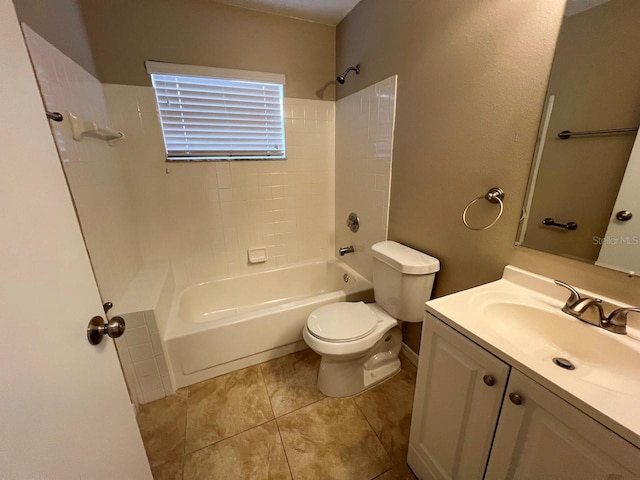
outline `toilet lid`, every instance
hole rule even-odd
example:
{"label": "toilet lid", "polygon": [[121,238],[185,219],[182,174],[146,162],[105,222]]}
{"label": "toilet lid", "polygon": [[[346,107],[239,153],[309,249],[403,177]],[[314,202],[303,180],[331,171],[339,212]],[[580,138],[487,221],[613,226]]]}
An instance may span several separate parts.
{"label": "toilet lid", "polygon": [[309,317],[307,321],[307,327],[309,332],[317,338],[330,342],[346,342],[356,340],[367,336],[374,330],[377,324],[377,318],[373,311],[362,302],[340,302],[326,305],[315,310]]}

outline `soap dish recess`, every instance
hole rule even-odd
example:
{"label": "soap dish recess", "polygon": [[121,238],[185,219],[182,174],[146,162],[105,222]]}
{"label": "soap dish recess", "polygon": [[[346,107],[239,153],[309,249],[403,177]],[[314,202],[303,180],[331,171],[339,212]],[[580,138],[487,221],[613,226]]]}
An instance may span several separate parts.
{"label": "soap dish recess", "polygon": [[268,257],[267,252],[267,247],[253,247],[248,249],[248,257],[249,263],[253,264],[258,263],[262,263],[266,262]]}

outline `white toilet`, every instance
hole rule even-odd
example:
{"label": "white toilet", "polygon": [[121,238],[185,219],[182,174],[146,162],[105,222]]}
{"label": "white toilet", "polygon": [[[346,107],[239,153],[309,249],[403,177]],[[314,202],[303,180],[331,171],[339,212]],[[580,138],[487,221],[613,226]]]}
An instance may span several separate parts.
{"label": "white toilet", "polygon": [[376,303],[368,304],[361,302],[343,302],[326,305],[312,312],[303,331],[303,337],[308,346],[322,357],[318,375],[318,386],[321,392],[330,397],[343,397],[356,394],[400,371],[400,361],[398,357],[403,342],[399,322],[419,322],[423,320],[424,304],[431,296],[435,274],[440,268],[439,260],[423,253],[392,241],[384,241],[372,245],[374,291]]}

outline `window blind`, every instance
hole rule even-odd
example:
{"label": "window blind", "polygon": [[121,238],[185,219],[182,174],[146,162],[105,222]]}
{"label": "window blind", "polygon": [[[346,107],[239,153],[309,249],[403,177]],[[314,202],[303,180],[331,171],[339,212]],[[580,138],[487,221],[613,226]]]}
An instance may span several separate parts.
{"label": "window blind", "polygon": [[283,112],[283,84],[254,80],[222,78],[171,73],[150,73],[155,91],[168,160],[192,160],[285,158],[285,146]]}

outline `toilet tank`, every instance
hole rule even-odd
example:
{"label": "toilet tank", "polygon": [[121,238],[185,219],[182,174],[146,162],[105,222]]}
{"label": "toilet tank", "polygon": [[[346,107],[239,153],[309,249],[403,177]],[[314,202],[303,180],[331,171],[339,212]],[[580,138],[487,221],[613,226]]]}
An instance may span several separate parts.
{"label": "toilet tank", "polygon": [[439,260],[423,253],[393,241],[384,241],[372,245],[373,267],[373,278],[375,302],[396,319],[407,322],[422,322],[424,313],[424,303],[430,298],[436,272],[440,269]]}

